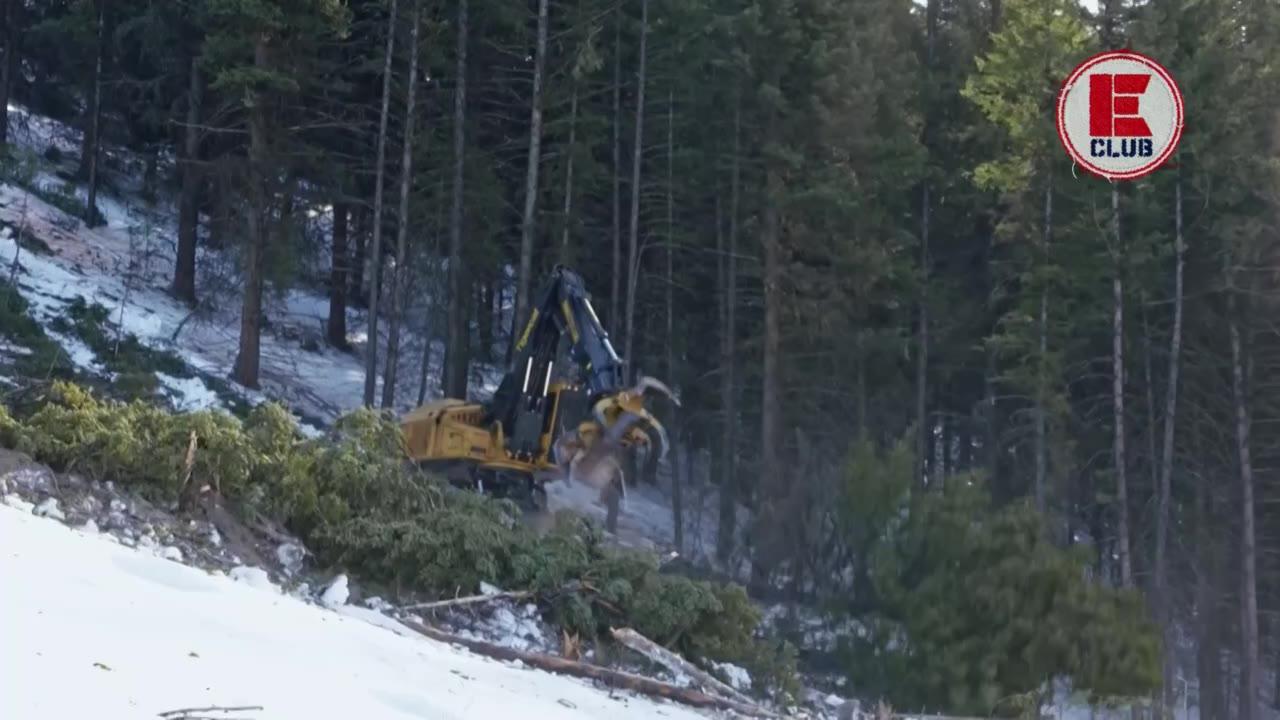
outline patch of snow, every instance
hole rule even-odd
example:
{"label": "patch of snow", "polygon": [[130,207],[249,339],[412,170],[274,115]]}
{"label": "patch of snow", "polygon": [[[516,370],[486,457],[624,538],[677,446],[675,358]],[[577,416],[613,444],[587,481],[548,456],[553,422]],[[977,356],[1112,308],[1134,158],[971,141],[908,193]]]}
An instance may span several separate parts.
{"label": "patch of snow", "polygon": [[0,352],[7,355],[28,356],[32,354],[33,350],[27,347],[14,344],[7,341],[0,341]]}
{"label": "patch of snow", "polygon": [[289,592],[290,596],[308,603],[313,602],[313,594],[311,589],[309,583],[303,582]]}
{"label": "patch of snow", "polygon": [[727,680],[729,685],[735,689],[741,691],[748,691],[752,686],[752,679],[748,671],[741,667],[730,663],[714,663],[715,666]]}
{"label": "patch of snow", "polygon": [[330,584],[321,596],[321,603],[327,607],[332,608],[345,605],[349,596],[348,577],[344,574],[339,574]]}
{"label": "patch of snow", "polygon": [[5,637],[5,681],[24,692],[0,693],[0,717],[131,720],[195,706],[261,706],[263,719],[357,717],[363,720],[400,720],[407,718],[534,717],[550,720],[609,717],[615,720],[707,720],[692,709],[670,703],[603,692],[582,681],[540,672],[521,671],[413,634],[401,636],[380,626],[344,616],[367,609],[344,607],[342,615],[286,597],[273,597],[230,580],[132,550],[8,508],[0,508],[0,534],[16,551],[0,553],[0,577],[26,579],[6,586],[5,611],[0,617],[0,637]]}
{"label": "patch of snow", "polygon": [[477,623],[483,630],[479,638],[519,650],[538,651],[545,649],[549,644],[535,606],[531,604],[516,608],[507,604],[497,605],[489,617]]}
{"label": "patch of snow", "polygon": [[362,608],[358,606],[344,604],[331,609],[343,616],[350,617],[404,636],[410,637],[417,636],[415,632],[393,618],[379,611],[369,608]]}
{"label": "patch of snow", "polygon": [[60,521],[65,519],[64,513],[60,510],[57,500],[50,496],[34,508],[34,514],[42,517],[46,517]]}
{"label": "patch of snow", "polygon": [[370,609],[380,613],[387,614],[395,611],[395,606],[378,596],[368,597],[363,604]]}
{"label": "patch of snow", "polygon": [[487,582],[481,580],[480,585],[480,592],[482,595],[489,596],[500,594],[502,590]]}
{"label": "patch of snow", "polygon": [[279,545],[276,550],[276,555],[278,560],[285,570],[288,575],[296,575],[301,569],[306,552],[300,545],[291,542],[287,542]]}
{"label": "patch of snow", "polygon": [[177,378],[161,372],[155,372],[156,377],[159,381],[168,391],[176,409],[181,412],[195,411],[221,406],[221,399],[214,391],[210,390],[202,379],[198,377],[186,378]]}
{"label": "patch of snow", "polygon": [[276,593],[280,592],[279,588],[271,581],[269,575],[262,569],[257,567],[238,565],[229,572],[229,577],[233,580],[240,582],[259,590],[264,590]]}
{"label": "patch of snow", "polygon": [[93,534],[98,534],[100,531],[96,522],[90,517],[79,529],[83,532]]}
{"label": "patch of snow", "polygon": [[183,562],[183,554],[179,548],[171,546],[164,546],[159,553],[162,558],[176,562]]}
{"label": "patch of snow", "polygon": [[35,508],[34,504],[26,501],[18,495],[13,493],[9,493],[4,496],[3,500],[6,505],[25,513],[31,513]]}
{"label": "patch of snow", "polygon": [[42,489],[48,487],[51,476],[47,470],[36,467],[22,467],[5,474],[5,480],[30,490]]}

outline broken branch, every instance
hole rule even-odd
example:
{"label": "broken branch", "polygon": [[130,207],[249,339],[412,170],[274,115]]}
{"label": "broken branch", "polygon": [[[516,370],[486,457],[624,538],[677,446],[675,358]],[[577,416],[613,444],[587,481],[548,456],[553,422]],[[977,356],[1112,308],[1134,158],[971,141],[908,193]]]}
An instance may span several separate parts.
{"label": "broken branch", "polygon": [[432,610],[446,607],[473,604],[504,599],[526,599],[534,594],[530,591],[504,591],[486,595],[484,594],[416,604],[402,607],[401,611],[420,610]]}
{"label": "broken branch", "polygon": [[194,505],[198,493],[192,485],[195,456],[198,440],[196,432],[192,430],[190,434],[189,442],[184,461],[183,479],[181,484],[180,503],[179,510],[185,512],[190,510]]}
{"label": "broken branch", "polygon": [[232,707],[211,706],[207,707],[177,709],[158,713],[158,717],[169,718],[187,716],[194,713],[211,712],[215,712],[228,713],[237,712],[260,711],[264,709],[262,706],[240,706]]}
{"label": "broken branch", "polygon": [[506,661],[518,660],[527,665],[541,670],[600,681],[612,687],[670,700],[695,707],[731,710],[747,716],[772,718],[776,715],[756,705],[708,694],[692,688],[683,688],[642,676],[544,654],[527,652],[450,634],[433,627],[410,620],[401,620],[402,624],[431,639],[441,642],[460,646],[480,655]]}
{"label": "broken branch", "polygon": [[611,633],[614,639],[623,645],[678,674],[686,675],[705,690],[719,694],[745,704],[754,704],[752,700],[674,652],[669,650],[630,628],[611,628]]}

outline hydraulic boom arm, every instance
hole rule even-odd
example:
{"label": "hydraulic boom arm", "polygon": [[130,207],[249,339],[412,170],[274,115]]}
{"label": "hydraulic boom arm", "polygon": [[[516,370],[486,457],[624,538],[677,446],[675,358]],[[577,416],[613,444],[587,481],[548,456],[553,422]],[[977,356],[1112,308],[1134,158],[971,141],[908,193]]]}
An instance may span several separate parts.
{"label": "hydraulic boom arm", "polygon": [[557,434],[547,424],[556,415],[547,404],[559,401],[559,395],[552,391],[556,360],[563,339],[568,341],[568,359],[579,377],[584,395],[601,430],[608,431],[605,440],[619,442],[638,421],[659,436],[663,453],[666,448],[666,438],[661,426],[643,407],[642,398],[645,389],[655,388],[671,396],[670,390],[658,380],[643,378],[635,388],[628,387],[623,361],[619,358],[593,308],[581,277],[565,266],[557,266],[532,305],[529,318],[513,349],[511,366],[490,403],[488,422],[501,422],[508,440],[508,449],[518,457],[533,458],[546,451],[544,438]]}

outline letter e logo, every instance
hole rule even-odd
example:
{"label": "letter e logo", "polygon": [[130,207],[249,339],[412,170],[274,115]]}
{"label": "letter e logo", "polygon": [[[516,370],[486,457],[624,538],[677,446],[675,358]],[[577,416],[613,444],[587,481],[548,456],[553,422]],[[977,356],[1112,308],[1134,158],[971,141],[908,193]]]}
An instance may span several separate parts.
{"label": "letter e logo", "polygon": [[1180,139],[1183,125],[1183,98],[1170,74],[1156,61],[1128,50],[1100,53],[1084,61],[1066,79],[1058,99],[1057,126],[1060,139],[1069,156],[1089,172],[1111,180],[1136,179],[1154,171],[1171,156]]}

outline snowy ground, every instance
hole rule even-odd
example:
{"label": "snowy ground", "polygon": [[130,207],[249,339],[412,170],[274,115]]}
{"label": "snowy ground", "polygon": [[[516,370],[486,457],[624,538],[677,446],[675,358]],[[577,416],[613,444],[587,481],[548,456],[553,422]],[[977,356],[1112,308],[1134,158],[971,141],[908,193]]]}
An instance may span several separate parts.
{"label": "snowy ground", "polygon": [[7,579],[0,634],[6,644],[0,671],[9,689],[0,695],[0,718],[83,718],[132,720],[182,708],[217,706],[258,706],[262,709],[227,716],[277,720],[347,717],[368,719],[513,717],[530,718],[705,718],[684,707],[601,691],[582,682],[493,661],[420,637],[377,613],[353,608],[339,614],[265,588],[213,575],[8,506],[0,506],[0,531],[7,549],[0,556],[0,575]]}

